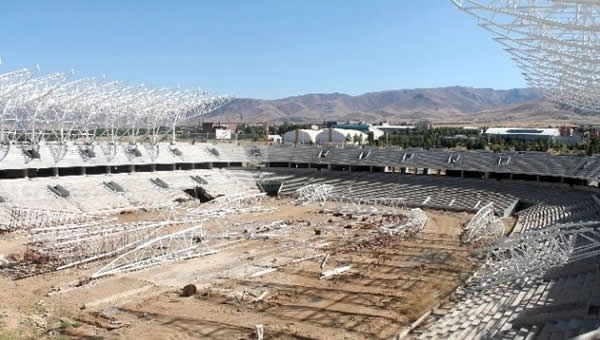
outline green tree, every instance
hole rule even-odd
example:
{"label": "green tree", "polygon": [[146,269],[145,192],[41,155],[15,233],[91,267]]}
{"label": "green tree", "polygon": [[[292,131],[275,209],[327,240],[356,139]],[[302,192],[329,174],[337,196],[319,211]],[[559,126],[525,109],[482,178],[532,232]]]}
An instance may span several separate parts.
{"label": "green tree", "polygon": [[374,145],[375,143],[374,137],[374,133],[371,131],[369,131],[367,135],[367,141],[369,145]]}

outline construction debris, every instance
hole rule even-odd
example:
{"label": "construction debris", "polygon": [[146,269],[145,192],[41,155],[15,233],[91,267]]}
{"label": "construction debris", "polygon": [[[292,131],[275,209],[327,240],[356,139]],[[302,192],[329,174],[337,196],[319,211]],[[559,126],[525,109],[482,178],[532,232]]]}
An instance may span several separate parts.
{"label": "construction debris", "polygon": [[277,268],[270,267],[272,268],[268,268],[255,273],[250,276],[252,278],[261,276],[265,274],[273,272],[277,270]]}
{"label": "construction debris", "polygon": [[262,300],[268,295],[268,291],[266,291],[264,292],[257,297],[254,301],[254,302],[258,302]]}
{"label": "construction debris", "polygon": [[108,330],[113,330],[125,327],[129,327],[130,323],[116,320],[108,320],[108,322],[103,320],[97,320],[99,319],[92,320],[82,317],[76,317],[75,320],[79,322]]}
{"label": "construction debris", "polygon": [[181,296],[186,297],[190,297],[196,294],[197,290],[197,287],[193,284],[189,284],[185,286],[184,286],[181,293]]}
{"label": "construction debris", "polygon": [[348,266],[344,266],[340,267],[327,271],[321,273],[320,279],[324,279],[341,274],[351,269],[351,267],[349,264]]}
{"label": "construction debris", "polygon": [[241,292],[236,292],[234,296],[238,303],[239,304],[243,304],[246,296],[247,294],[247,290],[245,289],[240,293]]}
{"label": "construction debris", "polygon": [[512,235],[507,237],[483,250],[486,256],[485,264],[474,273],[472,280],[473,285],[469,288],[480,289],[485,289],[509,282],[518,282],[524,279],[529,279],[541,276],[551,268],[560,266],[567,263],[586,259],[597,256],[600,251],[600,221],[587,221],[553,225],[545,228]]}
{"label": "construction debris", "polygon": [[390,224],[384,225],[379,228],[379,231],[384,234],[395,235],[399,235],[404,236],[413,235],[423,230],[424,227],[427,222],[427,217],[422,209],[416,208],[411,210],[405,215],[407,218],[407,222],[400,224],[396,224],[393,222]]}
{"label": "construction debris", "polygon": [[320,267],[322,270],[325,266],[329,258],[330,254],[327,254],[321,263]]}
{"label": "construction debris", "polygon": [[467,244],[471,244],[476,242],[493,243],[501,239],[504,234],[504,224],[502,220],[495,215],[493,202],[491,202],[480,209],[471,219],[464,229],[462,237],[463,242]]}
{"label": "construction debris", "polygon": [[296,203],[304,205],[312,203],[319,203],[321,204],[325,202],[334,188],[332,185],[326,184],[311,184],[298,188],[296,191]]}
{"label": "construction debris", "polygon": [[98,278],[103,276],[143,269],[154,266],[212,254],[218,251],[209,248],[203,241],[205,235],[202,225],[198,225],[193,227],[152,239],[121,255],[92,275],[92,278]]}
{"label": "construction debris", "polygon": [[262,324],[258,324],[257,326],[256,324],[256,330],[257,340],[263,340],[264,334],[264,326]]}

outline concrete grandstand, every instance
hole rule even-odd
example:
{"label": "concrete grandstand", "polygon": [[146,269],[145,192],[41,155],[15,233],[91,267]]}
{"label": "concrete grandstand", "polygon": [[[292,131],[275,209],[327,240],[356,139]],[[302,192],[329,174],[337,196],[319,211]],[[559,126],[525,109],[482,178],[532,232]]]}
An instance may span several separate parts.
{"label": "concrete grandstand", "polygon": [[[597,156],[557,156],[546,153],[522,152],[497,153],[362,147],[325,142],[321,145],[291,144],[274,145],[225,143],[190,143],[177,139],[176,122],[184,115],[206,112],[222,104],[227,99],[171,90],[130,89],[88,80],[68,82],[65,75],[39,79],[26,69],[5,77],[10,86],[4,87],[0,165],[0,231],[7,235],[26,235],[26,239],[14,238],[21,253],[3,261],[0,269],[7,277],[23,280],[41,275],[52,281],[54,272],[71,270],[86,277],[74,287],[83,287],[91,280],[116,288],[114,281],[156,267],[167,269],[179,262],[221,257],[216,254],[251,244],[259,239],[278,239],[272,245],[280,257],[250,257],[253,273],[244,266],[242,278],[254,278],[282,268],[312,268],[321,257],[324,264],[332,256],[364,247],[388,251],[387,242],[427,243],[408,261],[405,254],[390,255],[402,266],[418,261],[417,269],[409,266],[410,278],[423,266],[442,266],[451,278],[443,288],[428,287],[426,301],[414,295],[410,303],[378,306],[385,313],[410,305],[375,332],[379,334],[432,338],[445,337],[509,337],[583,334],[600,326],[592,286],[599,268],[593,262],[600,245],[596,229],[600,219],[598,184],[600,161]],[[284,211],[302,210],[303,215],[331,214],[330,222],[295,220],[289,224],[268,219],[250,227],[243,220],[233,223],[223,220],[229,216],[254,219],[256,214],[275,214],[280,200],[290,205]],[[367,285],[369,294],[381,293],[379,286],[369,286],[359,264],[340,256],[337,267],[326,271],[323,263],[317,280],[350,273],[348,285]],[[161,269],[156,269],[152,283],[175,288],[187,280],[212,284],[215,277],[167,279]],[[349,320],[344,330],[355,337],[374,336],[375,318],[359,323]],[[336,246],[319,253],[323,229]],[[435,221],[440,218],[454,218],[452,233],[439,232],[448,226]],[[451,274],[451,258],[460,259],[460,271]],[[204,263],[197,268],[222,272],[225,268]],[[565,293],[564,285],[575,288],[578,294]],[[384,260],[377,262],[378,270],[388,270]],[[299,241],[291,236],[297,232],[307,233]],[[475,248],[481,257],[465,256]],[[264,287],[272,285],[271,276],[266,275]],[[575,265],[581,272],[562,271]],[[274,202],[266,200],[267,194],[280,198]],[[303,319],[305,330],[315,326]],[[356,227],[356,215],[364,225]],[[341,257],[354,264],[344,266]],[[348,307],[355,313],[360,304]],[[472,261],[478,266],[464,265]]]}
{"label": "concrete grandstand", "polygon": [[[510,236],[533,233],[558,224],[600,220],[600,209],[597,185],[600,165],[596,157],[554,156],[544,153],[506,153],[433,151],[302,145],[241,145],[225,143],[157,143],[155,157],[148,155],[142,146],[134,158],[129,156],[131,143],[118,144],[109,159],[101,152],[95,157],[83,157],[77,144],[66,144],[66,156],[56,162],[47,143],[39,144],[38,157],[29,158],[14,144],[1,162],[3,179],[0,183],[1,208],[4,219],[3,230],[39,230],[55,223],[43,222],[50,218],[71,214],[104,215],[189,205],[199,195],[189,194],[200,186],[204,197],[227,197],[240,192],[266,192],[283,198],[295,196],[297,191],[308,184],[330,185],[333,189],[328,195],[349,201],[366,202],[393,200],[408,208],[474,213],[491,202],[498,217],[516,217]],[[527,275],[483,290],[468,288],[448,296],[455,302],[443,304],[427,317],[422,325],[403,328],[409,336],[439,338],[458,334],[507,336],[557,334],[559,327],[567,334],[581,334],[599,325],[600,319],[584,312],[592,305],[580,301],[592,301],[595,292],[582,289],[589,286],[597,267],[588,265],[592,260],[586,257],[575,262],[583,271],[575,274],[561,273],[560,265],[550,268],[554,276]],[[579,275],[581,287],[577,296],[559,292],[559,287],[570,275]],[[84,256],[64,257],[57,265],[68,266],[100,255],[91,250]],[[29,270],[12,267],[11,273],[17,277],[31,275]],[[537,310],[555,310],[543,318],[529,316]],[[159,227],[135,224],[136,231]],[[103,142],[96,142],[85,147],[103,149]],[[115,264],[110,273],[123,267]],[[134,228],[119,225],[114,228]],[[473,315],[487,315],[484,319]],[[178,153],[170,152],[176,146]]]}

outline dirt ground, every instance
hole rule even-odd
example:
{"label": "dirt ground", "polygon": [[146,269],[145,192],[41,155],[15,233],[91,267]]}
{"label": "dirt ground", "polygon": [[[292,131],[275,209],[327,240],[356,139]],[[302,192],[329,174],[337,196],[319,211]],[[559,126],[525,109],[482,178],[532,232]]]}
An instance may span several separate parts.
{"label": "dirt ground", "polygon": [[[92,274],[109,260],[86,264],[81,267],[15,280],[0,276],[0,339],[78,338],[93,339],[256,339],[255,325],[264,325],[264,339],[389,339],[433,307],[466,279],[475,266],[470,256],[472,250],[460,245],[459,236],[463,225],[471,216],[467,214],[426,211],[428,221],[423,231],[407,238],[379,234],[376,229],[379,216],[352,219],[318,212],[322,209],[318,205],[294,206],[283,200],[273,200],[268,202],[276,211],[228,216],[213,219],[205,224],[207,231],[216,234],[226,229],[241,230],[257,223],[268,223],[279,220],[286,221],[288,226],[265,238],[215,240],[219,250],[216,254],[144,270],[101,278],[80,287],[74,286],[79,280]],[[0,253],[5,255],[22,250],[27,237],[15,233],[0,235]],[[322,272],[349,265],[350,271],[321,280]],[[181,287],[193,283],[199,291],[192,297],[181,297]],[[122,219],[133,220],[135,216],[129,215]],[[327,256],[327,262],[322,270],[321,265]]]}

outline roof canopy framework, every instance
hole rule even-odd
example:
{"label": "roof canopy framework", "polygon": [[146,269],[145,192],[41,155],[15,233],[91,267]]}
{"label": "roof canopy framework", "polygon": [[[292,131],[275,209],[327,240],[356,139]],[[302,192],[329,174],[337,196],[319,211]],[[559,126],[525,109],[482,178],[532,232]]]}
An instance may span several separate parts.
{"label": "roof canopy framework", "polygon": [[547,97],[572,107],[584,114],[600,114],[600,22],[600,1],[594,0],[450,0],[464,11],[475,16],[480,26],[491,32],[495,40],[501,44],[520,68],[526,80],[530,86],[543,89]]}
{"label": "roof canopy framework", "polygon": [[[162,138],[169,137],[175,143],[175,127],[180,119],[205,114],[218,108],[229,101],[228,97],[207,95],[204,91],[150,87],[143,84],[133,85],[121,82],[108,82],[100,78],[90,78],[74,79],[73,73],[57,73],[41,76],[37,68],[20,70],[0,74],[0,145],[8,145],[16,142],[29,145],[35,149],[41,141],[54,141],[56,145],[64,145],[69,141],[91,145],[98,136],[115,144],[125,137],[131,145],[140,142],[155,146]],[[55,157],[60,157],[62,150],[58,146]]]}

